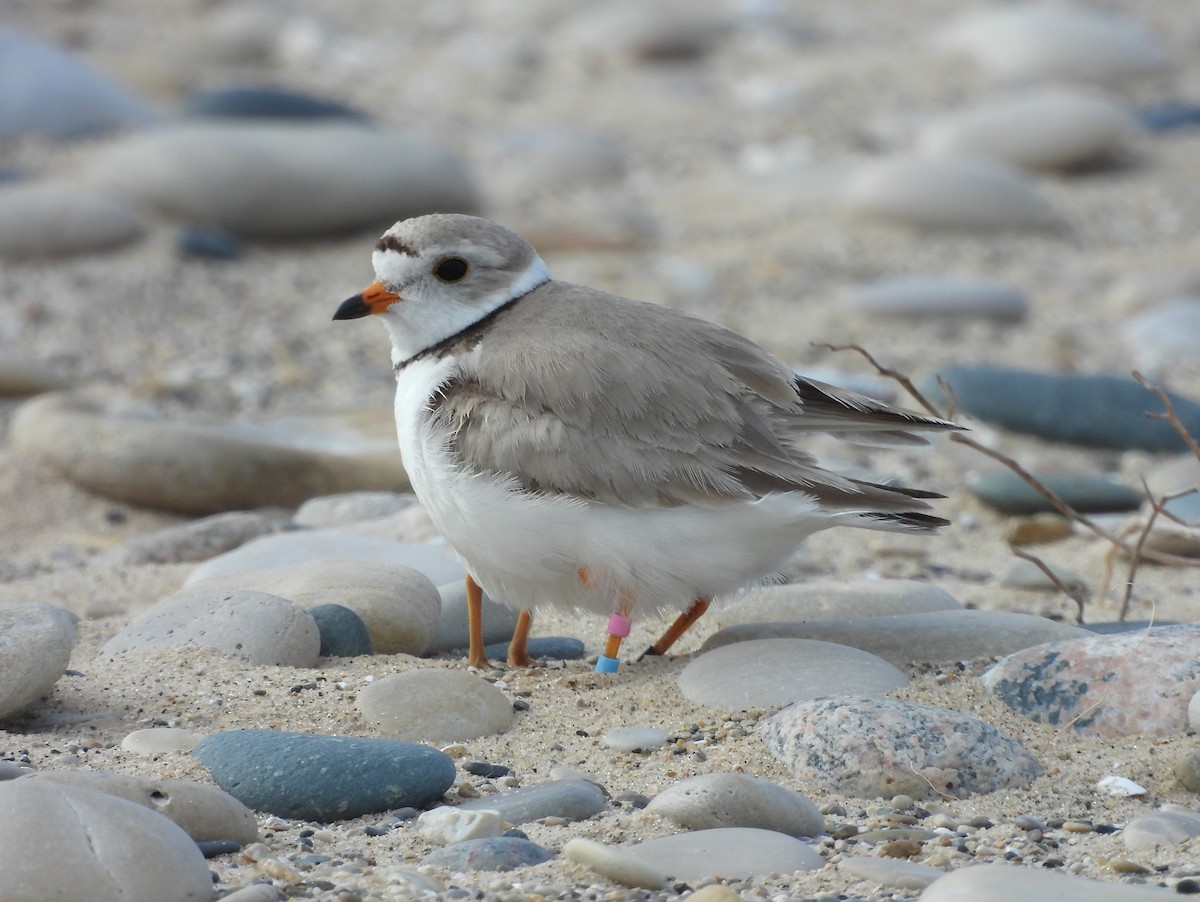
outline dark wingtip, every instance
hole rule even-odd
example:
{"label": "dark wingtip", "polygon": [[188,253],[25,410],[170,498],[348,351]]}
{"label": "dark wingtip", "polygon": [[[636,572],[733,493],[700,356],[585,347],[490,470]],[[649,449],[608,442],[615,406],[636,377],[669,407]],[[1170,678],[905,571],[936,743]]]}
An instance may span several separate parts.
{"label": "dark wingtip", "polygon": [[333,320],[346,320],[360,318],[368,315],[372,312],[364,300],[363,296],[360,294],[349,298],[342,302],[336,311],[333,316]]}

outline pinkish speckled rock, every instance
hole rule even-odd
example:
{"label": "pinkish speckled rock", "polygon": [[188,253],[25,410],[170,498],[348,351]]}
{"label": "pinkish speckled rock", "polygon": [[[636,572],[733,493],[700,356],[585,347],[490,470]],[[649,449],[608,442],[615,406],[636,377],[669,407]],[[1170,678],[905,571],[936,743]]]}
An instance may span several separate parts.
{"label": "pinkish speckled rock", "polygon": [[1079,733],[1102,737],[1121,737],[1135,734],[1174,735],[1188,730],[1188,703],[1200,687],[1200,624],[1186,624],[1117,635],[1104,635],[1037,646],[1006,657],[982,675],[983,683],[1010,707],[1035,720],[1059,727],[1070,725]]}
{"label": "pinkish speckled rock", "polygon": [[1017,742],[978,718],[929,706],[889,698],[848,696],[797,702],[768,719],[762,729],[768,749],[801,779],[816,781],[828,789],[869,798],[906,794],[916,798],[965,795],[1027,785],[1039,774],[1039,767],[1033,756]]}

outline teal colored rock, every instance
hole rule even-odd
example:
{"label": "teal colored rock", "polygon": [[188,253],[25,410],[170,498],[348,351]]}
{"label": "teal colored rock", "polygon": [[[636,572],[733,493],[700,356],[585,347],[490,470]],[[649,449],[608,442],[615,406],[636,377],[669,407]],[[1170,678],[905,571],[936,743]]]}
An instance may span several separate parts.
{"label": "teal colored rock", "polygon": [[320,649],[319,653],[321,657],[349,657],[375,654],[367,626],[358,614],[343,605],[330,603],[315,606],[307,610],[317,625],[320,637]]}
{"label": "teal colored rock", "polygon": [[455,766],[451,758],[433,747],[404,741],[264,730],[236,730],[210,736],[197,745],[192,754],[202,762],[220,787],[250,808],[288,818],[327,822],[403,807],[423,807],[439,799],[455,780]]}
{"label": "teal colored rock", "polygon": [[[1143,492],[1104,477],[1035,472],[1031,474],[1073,508],[1082,513],[1115,512],[1137,509],[1145,498]],[[974,477],[968,484],[969,491],[987,505],[1007,514],[1024,515],[1056,510],[1047,499],[1014,473],[1006,471]]]}
{"label": "teal colored rock", "polygon": [[[527,645],[527,652],[533,659],[549,659],[576,660],[583,657],[585,648],[583,641],[570,637],[549,636],[529,638]],[[507,656],[508,641],[485,645],[485,653],[492,659],[504,660]]]}
{"label": "teal colored rock", "polygon": [[[995,366],[950,366],[921,381],[918,387],[933,403],[945,407],[950,403],[947,395],[937,383],[938,374],[951,387],[958,410],[1010,430],[1047,439],[1086,446],[1124,450],[1136,449],[1157,452],[1187,452],[1186,444],[1169,422],[1146,416],[1165,412],[1160,399],[1131,377],[1102,374],[1049,374]],[[1200,404],[1174,394],[1168,394],[1182,422],[1193,436],[1200,436]]]}

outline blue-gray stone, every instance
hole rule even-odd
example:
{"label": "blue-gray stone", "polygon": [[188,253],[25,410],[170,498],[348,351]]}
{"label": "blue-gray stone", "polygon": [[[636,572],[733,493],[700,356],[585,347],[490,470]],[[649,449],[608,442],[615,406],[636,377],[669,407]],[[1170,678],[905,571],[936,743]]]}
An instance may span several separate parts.
{"label": "blue-gray stone", "polygon": [[1170,499],[1164,505],[1165,511],[1186,524],[1193,525],[1200,525],[1200,492],[1193,493]]}
{"label": "blue-gray stone", "polygon": [[301,119],[339,119],[366,122],[367,118],[363,113],[341,103],[284,90],[269,88],[231,88],[196,92],[184,102],[183,113],[188,116],[294,120]]}
{"label": "blue-gray stone", "polygon": [[[951,387],[958,410],[1013,431],[1077,445],[1124,450],[1137,449],[1155,452],[1187,452],[1187,446],[1171,424],[1146,415],[1161,414],[1165,409],[1158,397],[1132,378],[1105,374],[1051,374],[994,366],[951,366],[921,381],[918,388],[935,404],[948,405],[949,398],[937,382],[938,374]],[[1181,421],[1191,434],[1200,436],[1200,404],[1178,395],[1168,394]]]}
{"label": "blue-gray stone", "polygon": [[1148,131],[1161,132],[1200,128],[1200,104],[1174,100],[1167,100],[1134,111],[1134,116]]}
{"label": "blue-gray stone", "polygon": [[487,762],[473,761],[463,764],[463,770],[473,775],[491,779],[502,777],[511,773],[510,769],[503,765],[492,764]]}
{"label": "blue-gray stone", "polygon": [[237,730],[219,733],[202,740],[192,752],[208,769],[217,785],[249,807],[283,817],[325,822],[408,806],[421,807],[436,801],[452,785],[456,771],[452,759],[437,749],[407,741],[265,730]]}
{"label": "blue-gray stone", "polygon": [[[576,660],[583,657],[585,647],[583,641],[570,637],[549,636],[530,638],[527,644],[527,652],[533,659],[549,659]],[[508,642],[498,642],[486,646],[485,650],[489,658],[503,660],[507,657]]]}
{"label": "blue-gray stone", "polygon": [[189,227],[181,230],[177,239],[177,250],[181,256],[202,258],[216,260],[234,260],[241,254],[241,244],[238,239],[224,232],[196,227]]}
{"label": "blue-gray stone", "polygon": [[332,604],[317,605],[307,610],[317,625],[320,637],[320,649],[319,653],[321,657],[350,657],[375,654],[367,626],[358,614],[344,605]]}
{"label": "blue-gray stone", "polygon": [[425,856],[421,864],[442,867],[455,871],[498,871],[539,864],[555,857],[553,852],[527,839],[509,836],[498,836],[466,840],[436,850]]}
{"label": "blue-gray stone", "polygon": [[1099,634],[1110,635],[1133,632],[1143,632],[1150,628],[1177,625],[1177,622],[1168,620],[1141,620],[1105,621],[1080,624],[1087,631]]}
{"label": "blue-gray stone", "polygon": [[459,807],[466,810],[489,809],[499,811],[504,820],[513,825],[518,825],[550,816],[562,817],[571,820],[584,820],[605,809],[607,801],[604,791],[597,785],[581,778],[550,781],[463,802]]}
{"label": "blue-gray stone", "polygon": [[[1145,498],[1143,492],[1105,477],[1055,473],[1032,472],[1033,476],[1074,509],[1084,513],[1125,511],[1137,509]],[[977,476],[968,481],[968,490],[990,507],[1007,514],[1024,515],[1056,510],[1046,497],[1034,489],[1021,477],[1009,470]]]}
{"label": "blue-gray stone", "polygon": [[238,852],[243,847],[240,842],[230,839],[220,839],[216,840],[205,840],[197,841],[196,844],[202,855],[207,859]]}

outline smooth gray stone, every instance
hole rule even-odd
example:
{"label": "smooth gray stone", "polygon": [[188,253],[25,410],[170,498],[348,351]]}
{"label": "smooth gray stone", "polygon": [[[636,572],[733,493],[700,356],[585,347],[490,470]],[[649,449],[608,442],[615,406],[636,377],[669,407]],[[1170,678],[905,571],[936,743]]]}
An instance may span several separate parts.
{"label": "smooth gray stone", "polygon": [[[950,366],[920,381],[918,387],[934,404],[945,405],[950,400],[936,380],[939,375],[952,389],[958,410],[1010,430],[1047,439],[1091,447],[1158,452],[1185,452],[1186,444],[1170,423],[1145,416],[1149,413],[1163,413],[1163,405],[1156,396],[1130,377],[1102,374],[1053,374],[995,366]],[[1200,404],[1179,395],[1168,393],[1181,421],[1191,434],[1200,436]]]}
{"label": "smooth gray stone", "polygon": [[1029,302],[1021,291],[1004,283],[980,279],[954,278],[923,278],[907,277],[888,279],[850,287],[839,299],[839,304],[851,311],[877,318],[954,320],[965,319],[986,319],[1004,322],[1021,320],[1028,312]]}
{"label": "smooth gray stone", "polygon": [[[531,637],[527,643],[527,651],[532,659],[577,660],[584,656],[585,646],[582,641],[571,637],[547,636],[543,637]],[[508,642],[499,642],[485,646],[485,652],[491,660],[503,660],[507,657]],[[485,613],[485,633],[487,631]]]}
{"label": "smooth gray stone", "polygon": [[358,694],[356,706],[365,719],[378,727],[385,736],[415,741],[451,742],[498,734],[506,730],[512,722],[514,714],[511,701],[500,689],[480,677],[462,670],[430,668],[391,674],[367,684]]}
{"label": "smooth gray stone", "polygon": [[214,117],[262,119],[345,119],[366,123],[367,117],[362,113],[344,104],[288,90],[258,87],[233,87],[221,89],[200,91],[189,96],[183,103],[180,115],[194,117]]}
{"label": "smooth gray stone", "polygon": [[295,524],[310,528],[332,528],[387,517],[410,508],[415,502],[413,494],[380,491],[370,492],[364,491],[312,498],[304,502],[296,511],[292,519]]}
{"label": "smooth gray stone", "polygon": [[800,638],[769,636],[705,649],[685,667],[679,678],[680,689],[688,699],[701,704],[741,710],[786,705],[798,700],[838,694],[861,695],[886,692],[907,684],[908,676],[882,658],[845,645]]}
{"label": "smooth gray stone", "polygon": [[319,653],[321,657],[352,657],[362,655],[372,655],[374,651],[369,631],[361,617],[351,609],[339,604],[321,604],[308,609],[318,629],[320,636],[320,649]]}
{"label": "smooth gray stone", "polygon": [[253,812],[239,801],[219,788],[206,783],[177,779],[158,779],[100,771],[75,770],[42,770],[24,778],[85,788],[126,799],[168,818],[180,827],[195,841],[229,839],[245,845],[258,839],[257,821]]}
{"label": "smooth gray stone", "polygon": [[701,649],[705,651],[740,642],[782,637],[815,640],[858,648],[902,668],[912,663],[940,663],[1005,655],[1040,643],[1086,636],[1088,632],[1082,628],[1032,615],[993,611],[964,610],[934,612],[863,618],[859,620],[761,623],[738,625],[721,630],[709,637]]}
{"label": "smooth gray stone", "polygon": [[142,217],[136,209],[120,200],[98,193],[87,184],[53,180],[24,182],[0,186],[0,257],[12,259],[35,258],[62,258],[72,255],[108,251],[131,243],[141,238],[145,230]]}
{"label": "smooth gray stone", "polygon": [[197,745],[192,754],[203,763],[219,786],[248,807],[283,817],[326,822],[357,817],[364,814],[404,807],[423,807],[439,799],[455,780],[454,760],[435,748],[399,740],[350,737],[266,730],[236,730],[212,735]]}
{"label": "smooth gray stone", "polygon": [[90,902],[203,902],[212,899],[214,889],[208,866],[193,840],[171,820],[145,807],[116,796],[55,781],[25,778],[0,783],[0,867],[5,900],[86,900]]}
{"label": "smooth gray stone", "polygon": [[[468,633],[468,616],[464,569],[459,564],[460,574],[439,584],[438,591],[441,598],[442,612],[434,635],[427,650],[428,654],[443,653],[467,648],[469,640]],[[488,651],[489,656],[502,660],[507,655],[507,643],[513,636],[519,611],[493,601],[485,592],[483,596],[482,611],[483,638],[485,643],[505,643],[502,651]]]}
{"label": "smooth gray stone", "polygon": [[1175,805],[1171,805],[1159,810],[1140,815],[1131,819],[1122,832],[1122,839],[1126,848],[1138,852],[1145,852],[1160,849],[1174,849],[1200,836],[1200,813]]}
{"label": "smooth gray stone", "polygon": [[527,839],[505,836],[496,836],[465,840],[433,851],[422,859],[421,865],[447,868],[453,871],[504,871],[542,863],[556,857],[553,852]]}
{"label": "smooth gray stone", "polygon": [[965,867],[948,873],[929,885],[920,895],[921,902],[1010,902],[1018,900],[1051,900],[1055,902],[1165,902],[1176,895],[1160,887],[1132,885],[1093,880],[1047,869],[996,864],[981,864]]}
{"label": "smooth gray stone", "polygon": [[812,846],[795,838],[775,831],[743,827],[731,827],[687,832],[635,844],[627,848],[628,852],[657,867],[678,881],[692,882],[712,878],[743,880],[773,874],[787,874],[817,870],[824,866],[824,859]]}
{"label": "smooth gray stone", "polygon": [[854,878],[887,887],[893,887],[898,889],[917,890],[923,889],[946,874],[942,870],[915,862],[892,858],[878,858],[863,856],[846,856],[838,864],[838,870]]}
{"label": "smooth gray stone", "polygon": [[114,557],[125,565],[166,564],[203,561],[236,548],[256,538],[288,529],[288,515],[285,509],[269,509],[260,511],[237,511],[213,515],[130,539],[113,551]]}
{"label": "smooth gray stone", "polygon": [[875,580],[815,580],[751,589],[728,604],[720,605],[711,614],[721,626],[745,623],[785,621],[837,620],[962,609],[962,604],[948,592],[928,582],[903,579],[879,579]]}
{"label": "smooth gray stone", "polygon": [[[1138,509],[1145,497],[1141,490],[1129,487],[1107,477],[1032,471],[1032,475],[1066,503],[1081,513],[1118,512]],[[1026,515],[1057,510],[1046,497],[1031,486],[1020,476],[1010,470],[974,476],[968,480],[967,489],[985,504],[1003,513],[1014,515]]]}
{"label": "smooth gray stone", "polygon": [[75,616],[64,609],[49,605],[33,603],[6,603],[0,605],[0,688],[0,720],[21,713],[49,692],[67,668],[76,640]]}
{"label": "smooth gray stone", "polygon": [[768,749],[802,781],[813,781],[826,790],[868,798],[891,798],[901,793],[919,799],[967,795],[1029,785],[1039,774],[1038,762],[1025,748],[981,719],[960,713],[885,697],[842,696],[795,703],[768,718],[761,729]]}
{"label": "smooth gray stone", "polygon": [[580,779],[567,779],[550,781],[465,801],[459,807],[467,810],[488,809],[497,810],[508,823],[518,825],[549,816],[562,817],[573,821],[584,820],[606,809],[607,801],[604,791],[594,783]]}
{"label": "smooth gray stone", "polygon": [[690,830],[699,830],[723,827],[755,827],[795,836],[818,836],[824,831],[824,819],[815,805],[798,793],[772,781],[735,772],[716,772],[678,780],[656,795],[646,807],[646,811],[669,819]]}

